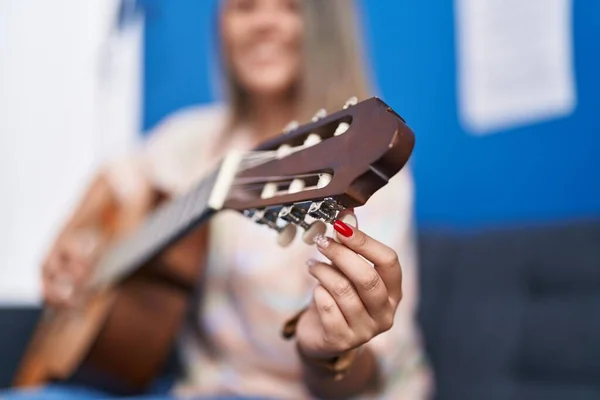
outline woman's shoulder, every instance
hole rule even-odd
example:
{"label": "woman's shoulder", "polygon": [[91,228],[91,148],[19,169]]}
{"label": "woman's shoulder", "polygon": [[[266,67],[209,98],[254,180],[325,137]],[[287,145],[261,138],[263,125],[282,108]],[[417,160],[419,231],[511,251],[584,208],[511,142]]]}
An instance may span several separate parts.
{"label": "woman's shoulder", "polygon": [[190,106],[174,112],[160,121],[152,131],[143,146],[142,157],[143,166],[154,185],[169,193],[177,193],[187,190],[212,164],[213,158],[210,150],[213,144],[222,133],[227,123],[227,109],[224,105],[218,103],[214,104]]}
{"label": "woman's shoulder", "polygon": [[212,104],[193,105],[182,108],[164,117],[149,133],[149,143],[160,141],[163,145],[167,143],[180,144],[187,145],[190,141],[195,142],[207,140],[212,140],[215,136],[219,135],[224,128],[227,120],[228,110],[225,104],[219,103],[210,103]]}
{"label": "woman's shoulder", "polygon": [[225,103],[217,102],[212,103],[191,105],[180,109],[170,115],[168,119],[172,121],[177,121],[180,123],[191,123],[214,124],[223,124],[227,114],[228,108]]}

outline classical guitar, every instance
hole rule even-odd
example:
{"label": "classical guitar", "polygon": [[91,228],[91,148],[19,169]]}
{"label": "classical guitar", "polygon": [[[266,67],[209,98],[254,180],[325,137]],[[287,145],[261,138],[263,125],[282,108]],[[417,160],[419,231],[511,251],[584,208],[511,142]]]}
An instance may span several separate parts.
{"label": "classical guitar", "polygon": [[280,245],[287,245],[296,237],[297,226],[304,230],[303,238],[307,243],[345,208],[361,206],[407,163],[414,146],[414,134],[402,118],[377,97],[358,102],[351,98],[340,111],[327,115],[321,111],[307,124],[289,126],[282,135],[246,153],[229,153],[191,192],[159,206],[136,231],[119,240],[103,254],[95,268],[83,305],[75,310],[52,310],[40,321],[15,378],[15,385],[22,387],[72,379],[119,394],[142,393],[161,371],[185,318],[199,271],[179,268],[159,262],[160,256],[220,210],[228,209],[239,211],[255,222],[276,230]]}

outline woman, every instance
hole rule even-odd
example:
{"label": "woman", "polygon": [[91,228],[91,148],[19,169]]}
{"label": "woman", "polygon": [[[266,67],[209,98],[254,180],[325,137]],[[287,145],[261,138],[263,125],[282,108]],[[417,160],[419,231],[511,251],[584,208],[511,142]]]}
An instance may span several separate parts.
{"label": "woman", "polygon": [[[277,248],[273,231],[257,226],[235,212],[222,212],[210,221],[208,257],[196,322],[210,341],[210,348],[200,345],[191,329],[181,333],[181,350],[187,372],[173,389],[174,394],[197,396],[232,395],[298,399],[311,397],[328,398],[370,397],[417,400],[428,397],[430,382],[415,328],[416,284],[415,259],[411,232],[412,182],[406,167],[356,213],[364,231],[357,229],[357,220],[351,213],[335,223],[335,230],[317,238],[315,247],[297,241],[287,248]],[[121,222],[134,226],[149,210],[157,192],[173,197],[185,192],[229,149],[248,149],[275,135],[291,120],[307,121],[317,109],[338,110],[351,95],[363,99],[371,96],[358,49],[352,4],[347,0],[222,0],[220,10],[222,67],[228,92],[227,105],[185,109],[161,123],[148,144],[135,155],[113,163],[101,171],[50,252],[43,270],[44,296],[48,303],[58,306],[73,305],[103,238],[81,234],[94,231],[96,220],[107,204],[117,203],[130,220]],[[191,237],[179,257],[193,263],[201,254],[200,235]],[[282,324],[309,303],[296,322],[294,340],[284,341],[280,335]],[[326,367],[336,360],[348,364],[341,374],[329,373]],[[361,256],[376,265],[374,270]]]}

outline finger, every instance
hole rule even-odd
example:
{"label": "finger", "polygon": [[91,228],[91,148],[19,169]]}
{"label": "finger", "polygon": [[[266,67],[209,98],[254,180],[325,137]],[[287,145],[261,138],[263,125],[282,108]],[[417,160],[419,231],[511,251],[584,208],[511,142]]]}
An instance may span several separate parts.
{"label": "finger", "polygon": [[318,285],[314,290],[313,298],[315,306],[318,312],[324,331],[327,345],[337,351],[342,351],[351,346],[353,341],[352,331],[338,305],[332,295],[322,285]]}
{"label": "finger", "polygon": [[72,304],[74,296],[74,286],[70,280],[58,277],[49,282],[45,283],[43,289],[43,294],[44,298],[49,305],[62,307],[69,306]]}
{"label": "finger", "polygon": [[67,256],[65,258],[65,268],[72,276],[78,287],[81,287],[90,274],[100,249],[100,237],[95,231],[85,230],[80,232],[69,240],[65,242],[64,248],[64,252]]}
{"label": "finger", "polygon": [[[358,221],[353,208],[348,208],[343,210],[338,214],[337,219],[338,219],[342,221],[348,225],[355,228],[358,228]],[[339,243],[340,242],[337,236],[338,235],[334,236],[334,240]]]}
{"label": "finger", "polygon": [[383,280],[388,290],[390,297],[398,302],[402,299],[402,271],[397,254],[393,249],[374,239],[358,229],[349,226],[338,220],[333,224],[341,243],[374,264],[375,268]]}
{"label": "finger", "polygon": [[60,271],[61,264],[59,258],[58,254],[53,252],[47,258],[43,265],[42,272],[42,276],[44,281],[49,280]]}
{"label": "finger", "polygon": [[44,286],[43,292],[42,294],[45,304],[51,307],[63,307],[65,306],[64,302],[51,288],[51,287]]}
{"label": "finger", "polygon": [[86,266],[78,260],[74,259],[64,252],[54,252],[48,259],[43,269],[43,282],[49,286],[58,285],[63,289],[57,289],[62,293],[68,293],[71,289],[66,291],[67,284],[71,286],[76,285],[84,279],[85,275]]}
{"label": "finger", "polygon": [[83,262],[91,262],[99,252],[101,240],[100,234],[95,230],[89,230],[87,229],[79,231],[71,236],[64,244],[64,251],[72,258],[78,259]]}
{"label": "finger", "polygon": [[70,279],[76,291],[84,287],[83,286],[90,274],[91,267],[91,263],[75,259],[72,259],[65,263],[65,272],[64,277]]}
{"label": "finger", "polygon": [[44,284],[49,286],[53,286],[58,279],[63,281],[68,278],[73,279],[73,274],[70,269],[67,265],[67,259],[57,253],[50,256],[43,269],[43,280]]}
{"label": "finger", "polygon": [[387,313],[392,305],[391,300],[391,296],[383,279],[377,270],[372,267],[369,263],[356,253],[344,245],[336,243],[327,238],[323,238],[318,245],[319,249],[352,283],[356,289],[361,299],[371,316],[376,319],[383,313]]}
{"label": "finger", "polygon": [[74,289],[74,285],[78,275],[73,271],[78,268],[74,266],[63,253],[56,252],[50,255],[43,269],[43,279],[44,287],[52,297],[57,297],[61,299],[68,299],[73,295]]}
{"label": "finger", "polygon": [[353,285],[348,278],[341,273],[338,269],[327,264],[310,259],[308,263],[309,267],[309,271],[330,294],[341,311],[348,324],[357,335],[362,337],[367,335],[374,330],[376,324],[373,319],[369,314],[365,306]]}

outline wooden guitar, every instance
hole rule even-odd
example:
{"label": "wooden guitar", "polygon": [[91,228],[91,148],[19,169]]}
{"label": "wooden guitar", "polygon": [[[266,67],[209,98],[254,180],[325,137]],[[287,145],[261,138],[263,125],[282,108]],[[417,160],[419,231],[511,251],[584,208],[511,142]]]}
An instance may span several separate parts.
{"label": "wooden guitar", "polygon": [[183,269],[161,263],[158,257],[221,209],[237,210],[259,224],[268,226],[278,232],[280,245],[287,245],[295,238],[297,225],[305,230],[304,240],[310,243],[313,236],[321,232],[344,208],[361,206],[408,162],[414,146],[414,134],[402,118],[380,99],[372,98],[358,103],[351,98],[341,111],[328,115],[320,111],[310,123],[290,127],[281,135],[246,153],[230,153],[190,192],[162,205],[146,219],[140,228],[117,242],[104,253],[95,268],[83,306],[73,310],[49,310],[40,322],[15,378],[15,385],[21,387],[71,379],[118,394],[140,394],[159,375],[182,326],[198,276],[198,270]]}

